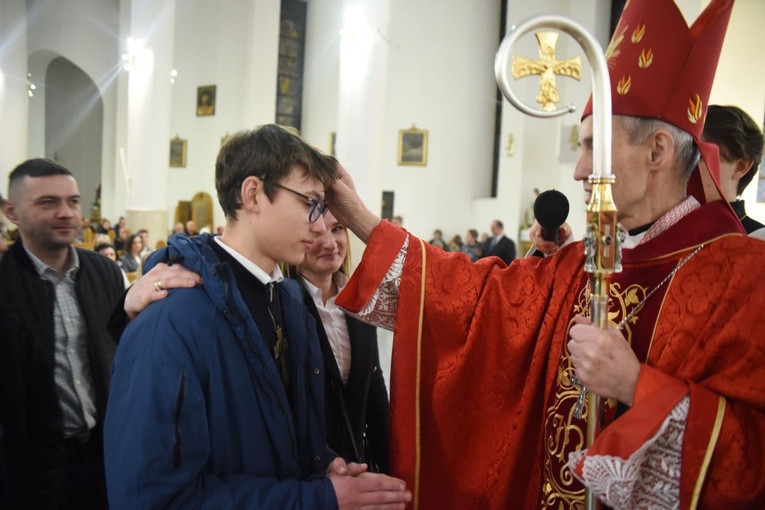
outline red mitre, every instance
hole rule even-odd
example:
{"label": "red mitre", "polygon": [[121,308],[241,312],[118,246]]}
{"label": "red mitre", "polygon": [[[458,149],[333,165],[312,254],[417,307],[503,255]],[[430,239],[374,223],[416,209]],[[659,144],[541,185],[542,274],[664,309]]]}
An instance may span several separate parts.
{"label": "red mitre", "polygon": [[[610,75],[613,114],[660,119],[676,126],[692,135],[699,146],[710,173],[719,189],[719,162],[716,145],[702,143],[700,139],[708,106],[708,101],[734,0],[713,0],[689,29],[680,11],[672,0],[628,0],[611,41],[605,53]],[[697,168],[687,189],[703,203],[705,199]],[[582,119],[593,113],[591,97],[584,110]]]}

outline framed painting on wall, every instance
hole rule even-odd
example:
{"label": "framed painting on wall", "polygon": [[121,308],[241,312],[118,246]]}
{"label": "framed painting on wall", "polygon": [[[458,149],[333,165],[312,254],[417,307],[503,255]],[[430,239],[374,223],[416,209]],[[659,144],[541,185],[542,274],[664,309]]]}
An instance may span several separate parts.
{"label": "framed painting on wall", "polygon": [[215,114],[216,96],[216,85],[198,86],[196,113],[197,116],[210,116]]}
{"label": "framed painting on wall", "polygon": [[170,148],[169,167],[186,167],[187,161],[187,139],[182,139],[176,136],[176,137],[170,140]]}
{"label": "framed painting on wall", "polygon": [[417,129],[414,125],[409,129],[405,129],[399,130],[398,151],[398,165],[404,165],[425,166],[427,163],[428,139],[428,131]]}

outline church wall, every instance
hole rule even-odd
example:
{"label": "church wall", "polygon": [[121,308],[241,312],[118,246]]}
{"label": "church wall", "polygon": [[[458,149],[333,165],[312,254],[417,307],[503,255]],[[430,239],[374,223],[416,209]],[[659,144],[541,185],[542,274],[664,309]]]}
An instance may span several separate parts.
{"label": "church wall", "polygon": [[342,9],[343,3],[336,0],[312,0],[308,3],[307,12],[306,45],[304,76],[302,135],[318,148],[330,153],[330,133],[338,131],[338,97],[340,70],[339,66],[340,54],[340,32],[342,25]]}
{"label": "church wall", "polygon": [[[391,2],[391,19],[386,31],[374,35],[388,40],[387,96],[385,100],[385,131],[382,190],[395,192],[394,214],[404,215],[406,228],[428,239],[434,228],[441,228],[447,235],[464,234],[468,228],[487,228],[472,222],[473,201],[490,195],[496,85],[493,76],[493,60],[499,39],[499,2],[466,3],[450,1],[447,9],[425,1],[395,1]],[[342,5],[324,0],[310,0],[308,12],[304,136],[321,148],[328,148],[330,132],[336,127],[340,29],[342,25]],[[409,129],[413,125],[429,131],[428,166],[398,166],[398,129]],[[365,169],[350,169],[361,173]]]}
{"label": "church wall", "polygon": [[100,151],[94,150],[94,140],[98,140],[102,133],[104,119],[103,102],[94,85],[82,71],[63,58],[59,58],[52,61],[47,69],[45,85],[46,89],[45,134],[45,155],[60,161],[75,173],[83,201],[83,213],[87,212],[96,195],[96,189],[101,179],[102,164]]}
{"label": "church wall", "polygon": [[[0,117],[6,127],[3,131],[3,139],[0,143],[0,193],[5,197],[7,193],[8,175],[17,164],[24,160],[27,150],[27,128],[28,108],[26,74],[27,70],[27,43],[25,19],[26,11],[24,0],[4,0],[0,5],[0,45],[3,49],[0,53]],[[6,128],[13,125],[12,129]]]}
{"label": "church wall", "polygon": [[[471,2],[450,1],[445,4],[431,1],[392,0],[389,35],[390,44],[385,128],[383,189],[395,191],[395,214],[403,215],[405,228],[429,240],[434,228],[441,228],[447,241],[454,234],[464,235],[467,228],[482,228],[471,219],[473,200],[490,195],[494,130],[495,84],[493,73],[493,59],[499,39],[499,1]],[[397,161],[398,130],[410,128],[413,124],[428,131],[428,166],[398,166]]]}
{"label": "church wall", "polygon": [[[39,157],[46,156],[44,144],[45,123],[44,114],[45,93],[44,88],[46,70],[50,61],[59,56],[63,56],[86,73],[99,89],[103,100],[104,129],[102,139],[92,146],[100,148],[102,165],[101,172],[102,179],[114,173],[115,127],[114,120],[117,100],[115,80],[119,71],[118,15],[119,11],[119,1],[85,0],[74,2],[62,2],[51,0],[36,0],[27,4],[28,60],[28,70],[38,89],[34,97],[29,99],[29,124],[28,157]],[[76,173],[80,160],[60,162]],[[95,196],[85,196],[84,200],[87,205],[94,200]]]}
{"label": "church wall", "polygon": [[[224,8],[210,8],[209,2],[202,0],[189,0],[178,4],[176,12],[174,55],[174,64],[178,74],[172,91],[171,132],[157,135],[167,137],[167,141],[176,136],[188,140],[187,168],[168,168],[167,200],[170,224],[174,218],[175,206],[179,200],[190,200],[197,191],[205,191],[213,197],[215,227],[225,223],[214,186],[214,164],[223,137],[243,129],[249,129],[274,120],[276,80],[276,60],[278,40],[278,2],[252,2],[248,0],[232,0],[226,2]],[[197,117],[196,112],[197,86],[216,85],[215,115]],[[252,28],[265,21],[271,29],[256,31]],[[265,62],[263,54],[274,57]]]}

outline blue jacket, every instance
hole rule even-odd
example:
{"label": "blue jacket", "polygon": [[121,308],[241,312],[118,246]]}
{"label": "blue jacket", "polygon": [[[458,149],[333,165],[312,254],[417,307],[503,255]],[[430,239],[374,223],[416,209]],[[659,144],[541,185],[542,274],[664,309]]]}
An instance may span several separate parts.
{"label": "blue jacket", "polygon": [[172,236],[170,244],[147,261],[147,270],[159,261],[177,261],[203,277],[204,285],[171,291],[169,297],[150,306],[129,324],[119,344],[113,368],[110,398],[105,425],[105,460],[110,508],[204,508],[337,509],[334,488],[324,472],[335,455],[326,446],[323,400],[324,386],[323,364],[314,322],[303,305],[299,283],[288,280],[279,285],[283,309],[296,411],[294,418],[278,369],[238,291],[230,265],[220,262],[211,247],[212,236]]}

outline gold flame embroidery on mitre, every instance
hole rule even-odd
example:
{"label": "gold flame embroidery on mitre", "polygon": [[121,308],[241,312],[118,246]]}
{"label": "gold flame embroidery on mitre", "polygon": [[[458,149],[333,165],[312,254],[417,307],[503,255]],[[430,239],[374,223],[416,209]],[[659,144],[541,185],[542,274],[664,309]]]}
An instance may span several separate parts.
{"label": "gold flame embroidery on mitre", "polygon": [[628,93],[631,86],[631,79],[630,75],[624,75],[620,80],[617,86],[617,93],[621,95],[625,95]]}
{"label": "gold flame embroidery on mitre", "polygon": [[633,32],[631,38],[632,43],[638,43],[641,41],[645,34],[646,27],[645,23],[641,23]]}
{"label": "gold flame embroidery on mitre", "polygon": [[689,107],[687,111],[688,119],[692,124],[696,124],[700,119],[702,115],[703,109],[703,103],[698,93],[689,97]]}
{"label": "gold flame embroidery on mitre", "polygon": [[644,69],[648,68],[652,64],[653,60],[653,53],[651,48],[647,48],[642,51],[638,59],[638,67]]}

